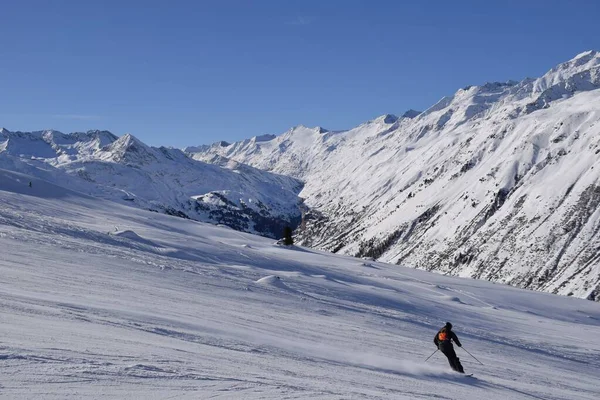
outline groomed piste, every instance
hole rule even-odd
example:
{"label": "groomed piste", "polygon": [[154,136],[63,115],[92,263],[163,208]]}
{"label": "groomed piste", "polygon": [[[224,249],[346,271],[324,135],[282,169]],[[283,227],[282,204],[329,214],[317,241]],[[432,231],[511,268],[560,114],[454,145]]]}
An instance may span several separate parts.
{"label": "groomed piste", "polygon": [[[0,397],[10,399],[118,398],[137,399],[351,399],[561,399],[586,400],[600,397],[598,374],[600,363],[600,310],[598,303],[468,279],[453,277],[297,247],[284,247],[269,239],[225,228],[147,211],[91,197],[23,174],[0,170],[0,367]],[[470,378],[451,372],[444,357],[438,353],[425,364],[424,359],[434,351],[433,335],[449,319],[464,347],[484,364],[480,365],[461,349],[456,350]]]}

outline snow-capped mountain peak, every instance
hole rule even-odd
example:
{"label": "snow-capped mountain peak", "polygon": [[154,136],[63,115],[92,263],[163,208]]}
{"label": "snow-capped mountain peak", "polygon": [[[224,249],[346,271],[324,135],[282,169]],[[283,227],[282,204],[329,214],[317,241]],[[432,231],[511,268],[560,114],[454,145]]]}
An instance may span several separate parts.
{"label": "snow-capped mountain peak", "polygon": [[[264,135],[256,136],[251,139],[255,142],[267,142],[272,140],[276,138],[276,136],[271,134],[266,134]],[[222,147],[226,147],[230,146],[230,143],[221,141],[216,143],[217,145]]]}
{"label": "snow-capped mountain peak", "polygon": [[[323,134],[328,132],[328,130],[319,126],[313,127],[309,127],[302,125],[298,125],[293,127],[288,131],[288,134],[293,135],[306,135],[319,134]],[[266,137],[270,136],[274,136],[272,135],[269,135]]]}
{"label": "snow-capped mountain peak", "polygon": [[150,148],[134,136],[131,134],[127,133],[116,140],[112,143],[108,145],[106,151],[118,152],[131,151],[141,151],[150,152]]}
{"label": "snow-capped mountain peak", "polygon": [[131,134],[127,133],[103,148],[102,150],[104,154],[101,159],[116,162],[149,163],[157,160],[153,150]]}
{"label": "snow-capped mountain peak", "polygon": [[399,118],[396,115],[392,114],[385,114],[378,117],[372,121],[374,123],[393,124],[397,122]]}
{"label": "snow-capped mountain peak", "polygon": [[408,110],[402,114],[402,118],[405,118],[412,119],[417,117],[423,112],[412,109],[410,109]]}
{"label": "snow-capped mountain peak", "polygon": [[566,62],[560,64],[553,68],[540,78],[535,81],[532,89],[534,93],[540,93],[554,86],[568,81],[579,74],[588,71],[596,71],[600,65],[600,53],[592,50],[581,53],[574,58]]}

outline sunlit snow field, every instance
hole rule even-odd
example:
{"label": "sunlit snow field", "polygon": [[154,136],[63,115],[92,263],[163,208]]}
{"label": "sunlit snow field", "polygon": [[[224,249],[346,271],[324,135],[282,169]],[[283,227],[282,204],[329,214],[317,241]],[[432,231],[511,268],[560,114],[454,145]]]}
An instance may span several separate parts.
{"label": "sunlit snow field", "polygon": [[[523,290],[482,281],[448,277],[408,268],[329,254],[299,247],[285,248],[268,239],[219,227],[136,209],[78,194],[27,176],[0,169],[0,399],[118,398],[123,399],[550,399],[597,399],[600,395],[600,303]],[[425,364],[424,359],[434,352],[433,335],[449,319],[465,348],[484,364],[480,365],[459,347],[457,352],[470,378],[452,372],[439,351]]]}

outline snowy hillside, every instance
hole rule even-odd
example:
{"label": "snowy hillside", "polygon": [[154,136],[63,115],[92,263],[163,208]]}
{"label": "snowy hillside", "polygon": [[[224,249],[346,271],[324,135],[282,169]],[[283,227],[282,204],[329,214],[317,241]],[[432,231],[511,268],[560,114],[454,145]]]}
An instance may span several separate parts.
{"label": "snowy hillside", "polygon": [[303,184],[295,179],[263,171],[231,161],[222,163],[218,166],[193,160],[188,157],[180,150],[165,147],[151,148],[129,134],[119,138],[106,131],[92,131],[67,135],[56,131],[26,132],[13,132],[3,129],[0,133],[0,167],[33,175],[90,195],[96,196],[134,206],[189,218],[226,224],[240,230],[276,237],[280,236],[286,225],[297,226],[301,213],[299,207],[301,200],[297,195]]}
{"label": "snowy hillside", "polygon": [[[346,257],[298,247],[283,248],[268,239],[212,225],[155,213],[88,196],[24,174],[0,170],[0,316],[0,397],[10,399],[220,399],[510,399],[587,400],[599,397],[598,374],[600,363],[600,311],[596,303],[475,280],[444,276],[414,269]],[[450,319],[464,347],[455,349],[471,378],[451,372],[444,357],[438,353],[424,361],[435,349],[432,342],[435,331]],[[478,364],[465,350],[484,364]]]}
{"label": "snowy hillside", "polygon": [[306,215],[299,236],[304,244],[349,255],[370,256],[386,262],[398,263],[458,276],[484,279],[549,292],[600,300],[600,162],[600,53],[590,51],[554,68],[539,79],[465,87],[421,113],[411,110],[401,117],[385,115],[347,131],[329,132],[321,128],[296,127],[280,136],[256,138],[233,144],[222,143],[186,150],[197,160],[207,160],[219,155],[263,169],[296,177],[306,181],[301,195],[312,211]]}

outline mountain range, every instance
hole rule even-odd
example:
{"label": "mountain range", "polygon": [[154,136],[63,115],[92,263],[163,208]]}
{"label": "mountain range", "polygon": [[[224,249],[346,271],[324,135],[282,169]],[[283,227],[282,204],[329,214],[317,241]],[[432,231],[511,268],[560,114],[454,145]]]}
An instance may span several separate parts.
{"label": "mountain range", "polygon": [[552,69],[540,78],[468,86],[441,100],[421,113],[411,110],[400,117],[385,115],[344,132],[298,126],[279,136],[258,137],[231,144],[222,142],[185,151],[194,159],[207,161],[217,155],[262,169],[301,179],[306,184],[300,194],[308,208],[297,236],[302,244],[343,254],[367,257],[458,276],[490,280],[532,289],[599,300],[600,294],[600,186],[599,182],[600,124],[600,53],[590,50]]}
{"label": "mountain range", "polygon": [[234,143],[223,142],[180,149],[147,146],[130,134],[118,137],[105,131],[65,134],[56,131],[22,132],[0,131],[0,168],[25,173],[80,192],[140,208],[231,226],[235,229],[278,238],[286,225],[295,228],[297,243],[346,255],[380,260],[446,274],[505,283],[520,287],[600,301],[600,163],[600,54],[590,50],[553,68],[540,78],[466,86],[422,112],[410,110],[398,117],[388,113],[349,130],[332,131],[319,127],[296,126],[280,136],[264,135]]}
{"label": "mountain range", "polygon": [[119,137],[105,131],[65,134],[56,131],[22,132],[11,132],[3,128],[0,132],[0,167],[42,178],[52,183],[90,195],[145,209],[197,220],[228,225],[236,229],[271,237],[280,237],[286,226],[297,226],[300,220],[302,200],[297,196],[304,184],[297,179],[264,171],[230,160],[213,159],[213,165],[194,160],[178,149],[162,147],[156,148],[148,146],[130,134]]}

